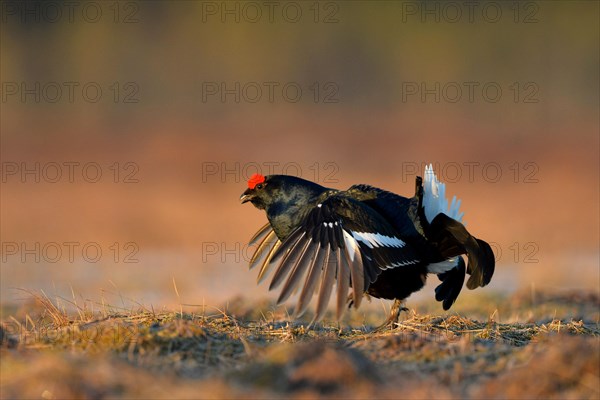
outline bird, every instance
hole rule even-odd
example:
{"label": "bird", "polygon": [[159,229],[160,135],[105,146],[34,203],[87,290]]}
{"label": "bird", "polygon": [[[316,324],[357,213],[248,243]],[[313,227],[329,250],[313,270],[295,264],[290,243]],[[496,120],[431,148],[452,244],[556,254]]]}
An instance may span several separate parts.
{"label": "bird", "polygon": [[388,318],[376,329],[382,329],[398,322],[406,298],[424,287],[428,275],[435,274],[441,282],[435,289],[435,297],[446,311],[452,306],[461,291],[467,273],[467,289],[473,289],[489,285],[495,269],[495,256],[488,243],[471,235],[463,222],[464,213],[460,209],[461,201],[454,196],[450,204],[446,198],[445,184],[440,182],[430,164],[425,167],[424,178],[417,176],[415,180],[415,194],[409,198],[366,184],[356,184],[345,190],[328,188],[296,176],[254,174],[247,182],[247,188],[240,197],[241,204],[249,202],[257,208],[266,212],[268,222],[255,233],[248,245],[257,247],[249,263],[250,270],[259,266],[257,282],[261,283],[272,273],[269,291],[281,287],[276,304],[283,304],[295,291],[300,291],[293,317],[298,318],[305,313],[313,297],[317,296],[316,310],[311,324],[322,320],[335,287],[336,297],[336,317],[339,322],[346,308],[358,309],[364,296],[390,300],[394,300]]}

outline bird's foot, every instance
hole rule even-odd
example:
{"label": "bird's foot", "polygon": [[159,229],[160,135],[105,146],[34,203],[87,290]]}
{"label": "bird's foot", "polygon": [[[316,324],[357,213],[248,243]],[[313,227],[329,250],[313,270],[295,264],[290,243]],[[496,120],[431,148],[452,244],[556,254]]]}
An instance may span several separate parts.
{"label": "bird's foot", "polygon": [[394,328],[398,322],[400,315],[401,311],[409,311],[409,309],[404,306],[404,301],[397,299],[395,299],[391,309],[388,317],[382,324],[375,328],[374,328],[373,332],[377,333],[382,332],[386,330]]}

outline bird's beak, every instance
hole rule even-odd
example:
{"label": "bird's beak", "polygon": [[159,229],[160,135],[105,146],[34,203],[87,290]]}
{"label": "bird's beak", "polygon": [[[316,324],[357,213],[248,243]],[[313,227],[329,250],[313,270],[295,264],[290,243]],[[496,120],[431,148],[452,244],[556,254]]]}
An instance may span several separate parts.
{"label": "bird's beak", "polygon": [[251,192],[251,189],[247,189],[240,197],[240,200],[242,204],[252,200],[253,196],[254,197]]}

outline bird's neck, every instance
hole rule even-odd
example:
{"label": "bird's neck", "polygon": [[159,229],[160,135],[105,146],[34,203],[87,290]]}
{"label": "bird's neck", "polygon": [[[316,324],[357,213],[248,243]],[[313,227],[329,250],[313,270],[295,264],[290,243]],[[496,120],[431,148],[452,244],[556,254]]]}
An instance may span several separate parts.
{"label": "bird's neck", "polygon": [[324,192],[328,189],[322,188],[322,190],[308,191],[300,191],[289,197],[272,203],[266,208],[266,213],[270,223],[279,240],[284,241],[293,231],[301,225],[309,213],[322,199]]}

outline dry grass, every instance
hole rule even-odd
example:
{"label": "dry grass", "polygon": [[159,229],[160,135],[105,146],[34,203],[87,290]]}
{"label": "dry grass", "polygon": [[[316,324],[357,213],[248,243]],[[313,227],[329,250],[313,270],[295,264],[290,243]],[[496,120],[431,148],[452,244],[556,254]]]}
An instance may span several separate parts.
{"label": "dry grass", "polygon": [[598,398],[600,394],[600,325],[598,319],[599,300],[597,295],[538,295],[534,305],[525,294],[503,299],[502,306],[535,321],[499,323],[497,311],[481,321],[460,315],[435,315],[412,312],[392,330],[376,334],[364,325],[358,328],[330,323],[309,327],[304,322],[290,322],[283,315],[261,311],[272,306],[266,304],[244,305],[241,300],[234,301],[229,310],[215,313],[158,312],[146,309],[120,310],[106,306],[101,311],[91,312],[89,305],[68,301],[79,310],[71,315],[46,295],[33,293],[32,313],[19,313],[4,319],[0,333],[2,343],[1,398],[95,398],[118,397],[215,398],[247,397],[252,398],[279,397],[378,397],[382,398],[511,397]]}

